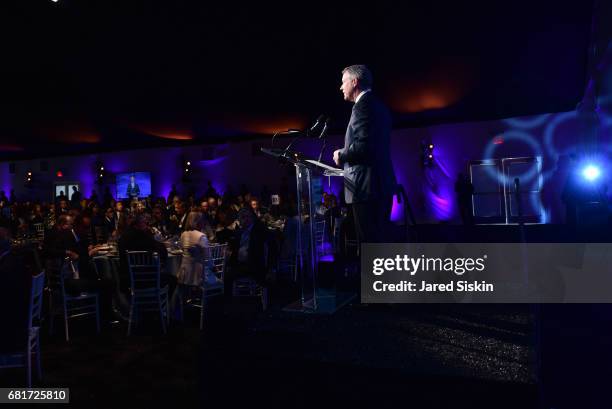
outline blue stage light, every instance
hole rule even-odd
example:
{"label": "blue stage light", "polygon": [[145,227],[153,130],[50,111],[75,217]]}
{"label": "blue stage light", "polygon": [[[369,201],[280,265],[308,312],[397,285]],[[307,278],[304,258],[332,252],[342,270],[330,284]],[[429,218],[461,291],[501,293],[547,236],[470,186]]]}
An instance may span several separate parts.
{"label": "blue stage light", "polygon": [[601,171],[600,168],[594,165],[588,165],[583,169],[582,174],[585,179],[589,181],[593,181],[597,179],[601,175]]}

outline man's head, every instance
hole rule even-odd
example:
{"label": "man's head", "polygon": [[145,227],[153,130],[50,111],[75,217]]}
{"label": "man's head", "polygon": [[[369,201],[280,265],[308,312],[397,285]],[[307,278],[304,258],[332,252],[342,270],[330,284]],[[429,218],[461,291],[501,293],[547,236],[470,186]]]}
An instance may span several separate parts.
{"label": "man's head", "polygon": [[215,210],[217,206],[217,201],[215,197],[209,197],[208,200],[208,206],[210,210]]}
{"label": "man's head", "polygon": [[244,209],[241,209],[238,215],[238,219],[239,223],[242,228],[248,228],[254,224],[256,219],[256,215],[254,214],[253,210],[246,208],[242,208]]}
{"label": "man's head", "polygon": [[62,199],[62,200],[59,201],[59,205],[60,209],[64,210],[68,208],[68,203],[67,201]]}
{"label": "man's head", "polygon": [[185,207],[184,203],[179,201],[174,204],[174,209],[176,214],[180,216],[183,216],[185,213]]}
{"label": "man's head", "polygon": [[259,203],[257,199],[256,198],[252,198],[250,201],[250,206],[253,211],[257,211],[259,208]]}
{"label": "man's head", "polygon": [[91,215],[87,212],[86,212],[82,214],[80,219],[79,221],[79,225],[84,228],[89,228],[91,225]]}
{"label": "man's head", "polygon": [[364,65],[352,65],[342,70],[342,83],[340,89],[342,92],[345,100],[355,102],[356,99],[360,92],[370,89],[372,85],[372,75],[368,68]]}
{"label": "man's head", "polygon": [[144,214],[138,214],[133,217],[133,218],[131,222],[131,226],[136,229],[141,230],[147,230],[148,226],[147,220],[147,216]]}
{"label": "man's head", "polygon": [[59,229],[64,230],[68,230],[72,229],[73,225],[73,217],[68,215],[61,215],[58,219],[57,225]]}
{"label": "man's head", "polygon": [[124,202],[118,201],[116,204],[116,211],[118,212],[122,212],[124,210],[123,203]]}
{"label": "man's head", "polygon": [[207,213],[209,209],[209,205],[207,200],[202,200],[201,205],[200,203],[200,208],[201,212],[206,213]]}
{"label": "man's head", "polygon": [[130,177],[130,184],[132,184],[132,186],[135,182],[135,177],[136,176],[132,175]]}
{"label": "man's head", "polygon": [[163,218],[163,214],[162,210],[160,206],[155,206],[152,211],[152,214],[155,221],[161,221]]}

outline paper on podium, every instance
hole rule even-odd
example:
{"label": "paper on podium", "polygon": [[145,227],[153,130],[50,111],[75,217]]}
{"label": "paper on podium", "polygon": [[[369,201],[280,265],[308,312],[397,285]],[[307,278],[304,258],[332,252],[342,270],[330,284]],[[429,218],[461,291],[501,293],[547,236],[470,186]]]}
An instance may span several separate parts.
{"label": "paper on podium", "polygon": [[315,160],[309,159],[310,160],[306,160],[306,162],[313,164],[324,169],[325,171],[325,175],[328,176],[343,176],[343,169],[336,168]]}

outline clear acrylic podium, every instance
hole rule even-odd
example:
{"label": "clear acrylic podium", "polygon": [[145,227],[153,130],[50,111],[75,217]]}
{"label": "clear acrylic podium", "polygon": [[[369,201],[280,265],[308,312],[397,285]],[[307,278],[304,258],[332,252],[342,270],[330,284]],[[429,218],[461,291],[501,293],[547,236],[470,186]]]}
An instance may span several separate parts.
{"label": "clear acrylic podium", "polygon": [[[271,149],[261,148],[262,152],[283,161],[294,165],[296,174],[296,196],[299,221],[297,231],[297,265],[299,273],[300,298],[283,309],[287,311],[294,311],[308,313],[331,314],[355,298],[357,294],[338,293],[335,289],[321,288],[318,285],[319,254],[315,240],[315,219],[317,203],[313,201],[313,178],[318,175],[332,177],[343,177],[343,170],[329,166],[320,162],[304,157],[300,153],[281,149]],[[308,223],[304,222],[304,216],[308,216]]]}

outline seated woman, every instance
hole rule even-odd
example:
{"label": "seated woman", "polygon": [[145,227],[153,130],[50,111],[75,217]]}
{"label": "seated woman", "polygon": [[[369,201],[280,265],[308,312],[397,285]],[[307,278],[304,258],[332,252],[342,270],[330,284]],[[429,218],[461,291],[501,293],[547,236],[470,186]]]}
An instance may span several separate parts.
{"label": "seated woman", "polygon": [[211,272],[209,268],[204,269],[203,262],[205,248],[209,246],[209,241],[206,235],[202,231],[205,226],[205,220],[200,212],[190,212],[187,217],[185,231],[181,234],[180,239],[181,247],[183,251],[182,261],[177,276],[178,283],[185,286],[199,286],[202,284],[203,274],[204,272],[206,283],[213,284],[217,282],[216,276]]}

